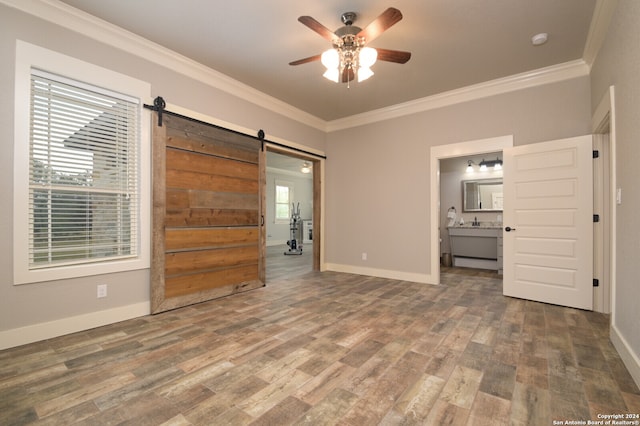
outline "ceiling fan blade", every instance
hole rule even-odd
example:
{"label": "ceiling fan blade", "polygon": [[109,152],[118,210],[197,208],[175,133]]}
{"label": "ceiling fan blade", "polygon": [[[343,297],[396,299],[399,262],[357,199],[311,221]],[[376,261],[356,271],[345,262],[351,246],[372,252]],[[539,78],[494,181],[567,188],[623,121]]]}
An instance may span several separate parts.
{"label": "ceiling fan blade", "polygon": [[391,7],[387,9],[371,23],[357,34],[357,37],[364,37],[366,43],[370,42],[382,34],[386,30],[402,19],[404,15],[397,9]]}
{"label": "ceiling fan blade", "polygon": [[374,48],[377,52],[377,59],[379,60],[398,63],[403,64],[407,62],[411,58],[411,54],[410,52],[394,50],[378,48]]}
{"label": "ceiling fan blade", "polygon": [[300,16],[297,20],[323,37],[324,38],[333,43],[338,39],[335,33],[330,30],[313,18],[309,16]]}
{"label": "ceiling fan blade", "polygon": [[291,63],[288,64],[293,66],[307,63],[320,60],[321,59],[321,55],[319,54],[317,55],[316,55],[305,58],[290,62]]}
{"label": "ceiling fan blade", "polygon": [[346,83],[354,80],[355,76],[355,74],[352,68],[351,67],[347,67],[343,70],[341,78],[342,83]]}

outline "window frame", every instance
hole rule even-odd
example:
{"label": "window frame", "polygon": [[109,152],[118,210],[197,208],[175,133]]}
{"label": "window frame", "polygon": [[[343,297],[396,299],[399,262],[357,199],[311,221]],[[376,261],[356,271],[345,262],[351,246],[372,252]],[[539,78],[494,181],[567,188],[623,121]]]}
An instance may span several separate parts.
{"label": "window frame", "polygon": [[[274,224],[289,224],[291,215],[291,203],[293,202],[294,194],[294,184],[288,181],[277,179],[275,179],[274,186]],[[278,204],[284,204],[277,202],[277,197],[278,193],[277,188],[278,186],[283,187],[287,187],[289,191],[288,210],[289,213],[287,218],[278,218]]]}
{"label": "window frame", "polygon": [[[144,102],[150,99],[151,87],[148,83],[75,58],[18,40],[16,44],[14,164],[14,191],[13,278],[14,285],[49,281],[144,269],[150,268],[150,151],[150,113],[142,108]],[[31,79],[32,69],[37,69],[77,82],[79,86],[85,84],[136,99],[139,103],[138,112],[139,116],[138,165],[138,190],[139,200],[136,229],[137,233],[136,256],[118,259],[97,259],[93,262],[54,266],[34,269],[29,267],[30,228],[29,219],[30,109]]]}

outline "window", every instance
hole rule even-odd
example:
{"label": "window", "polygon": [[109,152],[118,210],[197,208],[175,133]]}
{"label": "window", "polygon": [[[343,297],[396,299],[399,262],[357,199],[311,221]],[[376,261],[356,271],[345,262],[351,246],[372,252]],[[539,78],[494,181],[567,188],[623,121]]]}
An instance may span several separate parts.
{"label": "window", "polygon": [[137,213],[138,209],[137,180],[138,102],[124,99],[119,96],[100,93],[81,87],[79,83],[33,69],[31,76],[31,94],[29,164],[29,269],[137,255]]}
{"label": "window", "polygon": [[[26,96],[28,105],[26,131],[17,117],[25,117],[18,110],[25,103],[16,101],[16,175],[14,208],[16,224],[14,274],[16,284],[89,275],[148,267],[148,233],[141,224],[148,223],[148,179],[142,171],[149,166],[145,160],[148,150],[142,150],[142,139],[149,131],[143,131],[141,98],[110,89],[100,74],[113,77],[110,72],[76,60],[84,71],[80,80],[42,69],[48,66],[58,71],[57,61],[42,65],[27,60],[18,62],[16,98]],[[58,54],[24,43],[27,51],[42,49],[55,59]],[[21,90],[25,71],[28,79],[27,93]],[[23,59],[32,59],[27,53]]]}
{"label": "window", "polygon": [[277,180],[275,182],[275,223],[289,223],[291,215],[291,208],[293,200],[293,183]]}

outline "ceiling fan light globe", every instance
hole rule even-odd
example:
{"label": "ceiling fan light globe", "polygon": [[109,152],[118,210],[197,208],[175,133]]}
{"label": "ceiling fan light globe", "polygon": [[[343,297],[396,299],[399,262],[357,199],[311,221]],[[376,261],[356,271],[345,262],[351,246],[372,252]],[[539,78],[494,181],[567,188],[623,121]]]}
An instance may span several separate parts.
{"label": "ceiling fan light globe", "polygon": [[338,83],[339,81],[339,71],[336,67],[331,69],[327,69],[323,75],[323,77],[324,77],[329,80]]}
{"label": "ceiling fan light globe", "polygon": [[329,49],[322,53],[321,57],[321,61],[324,66],[329,70],[333,69],[337,69],[340,63],[339,53],[334,49]]}
{"label": "ceiling fan light globe", "polygon": [[311,173],[311,167],[309,163],[305,162],[304,162],[302,167],[301,168],[301,172],[305,174]]}
{"label": "ceiling fan light globe", "polygon": [[370,68],[361,66],[358,70],[357,77],[358,75],[358,82],[361,82],[369,78],[374,75],[374,73]]}
{"label": "ceiling fan light globe", "polygon": [[362,67],[368,68],[375,64],[377,57],[377,51],[373,48],[367,47],[363,47],[365,48],[360,49],[359,56],[359,62]]}

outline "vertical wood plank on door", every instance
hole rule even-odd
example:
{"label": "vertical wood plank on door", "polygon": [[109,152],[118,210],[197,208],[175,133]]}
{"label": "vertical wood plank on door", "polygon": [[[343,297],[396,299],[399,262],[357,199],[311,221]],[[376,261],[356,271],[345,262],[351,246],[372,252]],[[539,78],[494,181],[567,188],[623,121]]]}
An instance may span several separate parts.
{"label": "vertical wood plank on door", "polygon": [[[260,191],[259,204],[259,221],[260,236],[259,243],[261,248],[266,251],[266,227],[265,222],[266,214],[266,150],[263,142],[259,154],[259,187],[265,189],[265,190]],[[263,283],[266,283],[266,252],[265,255],[259,257],[259,266],[258,264],[259,275],[258,279]]]}
{"label": "vertical wood plank on door", "polygon": [[157,126],[158,120],[158,114],[154,111],[152,119],[153,126],[152,147],[152,251],[151,272],[150,270],[151,287],[151,313],[159,312],[159,308],[162,304],[165,298],[164,288],[165,289],[164,277],[165,261],[165,220],[167,199],[166,184],[166,126]]}
{"label": "vertical wood plank on door", "polygon": [[314,256],[313,261],[313,271],[320,271],[321,264],[322,260],[320,255],[321,251],[321,243],[320,239],[322,228],[322,222],[321,209],[322,201],[321,196],[322,192],[322,169],[320,160],[314,160],[313,164],[313,237],[312,244]]}

